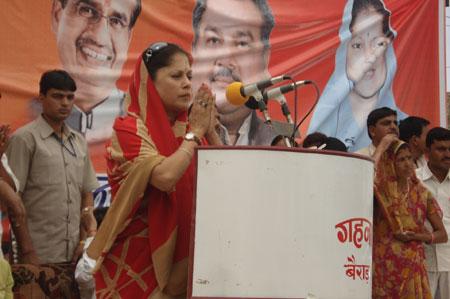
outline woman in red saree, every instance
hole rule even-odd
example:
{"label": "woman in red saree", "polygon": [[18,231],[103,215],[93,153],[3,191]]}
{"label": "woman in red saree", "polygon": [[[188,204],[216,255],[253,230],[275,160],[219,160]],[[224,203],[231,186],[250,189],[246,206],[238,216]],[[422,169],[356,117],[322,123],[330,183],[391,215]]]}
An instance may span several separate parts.
{"label": "woman in red saree", "polygon": [[[399,141],[394,141],[382,155],[377,163],[375,179],[375,196],[373,252],[373,265],[372,298],[432,298],[430,291],[427,273],[425,268],[423,242],[438,243],[447,241],[447,234],[443,225],[441,210],[429,191],[419,182],[415,175],[414,164],[408,145]],[[433,231],[427,231],[424,225],[426,219],[431,223]]]}
{"label": "woman in red saree", "polygon": [[216,144],[218,137],[214,129],[214,98],[208,87],[204,85],[198,91],[193,102],[188,124],[187,114],[188,106],[191,102],[191,56],[176,45],[165,43],[155,43],[144,52],[135,69],[125,103],[127,115],[116,119],[111,143],[107,149],[108,176],[112,191],[113,202],[95,238],[87,250],[87,256],[96,261],[95,277],[97,298],[173,298],[185,296],[187,284],[188,260],[191,214],[193,199],[193,166],[192,159],[195,147],[200,144],[203,137],[207,138],[210,143]]}

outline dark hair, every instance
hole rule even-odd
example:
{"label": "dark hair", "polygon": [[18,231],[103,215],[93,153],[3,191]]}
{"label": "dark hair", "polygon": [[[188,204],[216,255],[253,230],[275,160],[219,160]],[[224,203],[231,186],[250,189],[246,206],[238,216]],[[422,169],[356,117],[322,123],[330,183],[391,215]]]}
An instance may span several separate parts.
{"label": "dark hair", "polygon": [[145,57],[148,52],[156,43],[151,45],[144,51],[142,56],[148,72],[152,80],[155,80],[155,77],[158,70],[169,65],[171,63],[172,57],[176,54],[181,54],[185,55],[188,59],[190,64],[192,64],[192,59],[191,55],[179,46],[175,44],[171,43],[167,43],[167,45],[160,47],[157,51],[153,51],[150,58],[148,59]]}
{"label": "dark hair", "polygon": [[271,145],[271,146],[275,146],[276,145],[282,140],[283,140],[284,136],[282,135],[278,135],[272,140]]}
{"label": "dark hair", "polygon": [[[261,29],[261,39],[264,45],[265,50],[270,48],[270,44],[269,40],[271,32],[275,24],[275,21],[271,9],[266,0],[252,0],[255,5],[257,6],[261,13],[263,18],[263,23]],[[193,45],[196,46],[199,36],[199,28],[202,17],[207,8],[206,4],[206,0],[197,0],[193,11],[192,24],[193,22],[194,36]]]}
{"label": "dark hair", "polygon": [[399,138],[408,143],[413,136],[420,137],[422,133],[424,127],[428,126],[430,123],[429,121],[423,118],[414,116],[410,116],[400,121],[399,126]]}
{"label": "dark hair", "polygon": [[353,26],[356,18],[359,13],[364,10],[373,9],[378,13],[382,15],[383,19],[382,24],[382,30],[384,35],[388,38],[392,39],[394,35],[390,27],[390,21],[391,11],[387,10],[385,6],[381,0],[354,0],[352,11],[352,17],[349,28],[352,33]]}
{"label": "dark hair", "polygon": [[426,147],[429,149],[434,142],[435,141],[446,141],[450,140],[450,130],[447,129],[442,127],[434,127],[436,128],[432,128],[428,133],[426,139]]}
{"label": "dark hair", "polygon": [[347,148],[344,143],[340,140],[336,138],[332,137],[327,137],[325,141],[326,146],[322,149],[327,150],[331,150],[338,151],[347,152]]}
{"label": "dark hair", "polygon": [[[142,5],[141,4],[141,0],[136,0],[136,5],[134,9],[131,14],[130,19],[129,29],[132,29],[136,22],[138,17],[140,14]],[[68,0],[57,0],[61,3],[63,9],[67,4]]]}
{"label": "dark hair", "polygon": [[48,90],[52,89],[52,88],[65,91],[69,91],[76,92],[76,84],[72,77],[64,70],[51,70],[43,73],[40,79],[39,85],[40,89],[39,93],[43,95],[47,94]]}
{"label": "dark hair", "polygon": [[285,139],[283,138],[289,138],[290,143],[291,141],[292,147],[298,147],[298,145],[296,141],[291,139],[290,138],[289,136],[279,135],[278,135],[272,140],[271,145],[271,146],[275,146],[281,141]]}
{"label": "dark hair", "polygon": [[313,146],[317,146],[318,147],[325,143],[327,138],[328,137],[324,134],[319,132],[315,132],[306,136],[304,140],[303,139],[302,147],[305,148],[309,148]]}
{"label": "dark hair", "polygon": [[397,112],[394,110],[387,107],[381,107],[370,112],[367,118],[367,127],[369,138],[372,139],[372,136],[370,135],[369,128],[371,126],[375,126],[378,121],[383,118],[393,115],[397,116]]}
{"label": "dark hair", "polygon": [[[401,145],[400,143],[400,147],[399,145],[395,152],[395,156],[397,156],[400,151],[406,149],[411,150],[409,144],[407,143],[402,143]],[[395,147],[396,146],[395,144],[397,143],[394,143],[391,145]]]}

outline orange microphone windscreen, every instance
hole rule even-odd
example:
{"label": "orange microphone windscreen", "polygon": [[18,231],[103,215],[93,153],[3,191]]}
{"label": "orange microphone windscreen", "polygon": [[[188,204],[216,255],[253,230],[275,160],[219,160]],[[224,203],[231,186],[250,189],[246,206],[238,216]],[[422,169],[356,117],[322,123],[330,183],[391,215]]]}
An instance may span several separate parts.
{"label": "orange microphone windscreen", "polygon": [[249,98],[250,97],[246,97],[242,96],[241,91],[241,87],[244,85],[240,82],[234,82],[230,84],[229,84],[226,89],[226,97],[228,102],[236,106],[240,106],[246,103]]}

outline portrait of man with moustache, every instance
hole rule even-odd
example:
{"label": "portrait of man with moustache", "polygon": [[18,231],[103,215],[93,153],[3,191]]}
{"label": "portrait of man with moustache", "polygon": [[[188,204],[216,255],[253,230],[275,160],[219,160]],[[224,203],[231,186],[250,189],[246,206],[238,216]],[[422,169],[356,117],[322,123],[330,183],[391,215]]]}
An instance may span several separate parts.
{"label": "portrait of man with moustache", "polygon": [[[52,29],[55,35],[59,57],[63,68],[74,78],[78,88],[76,94],[74,107],[66,122],[72,128],[84,134],[89,144],[105,141],[111,136],[113,122],[116,116],[123,114],[122,105],[125,93],[117,88],[116,82],[121,75],[123,65],[127,58],[127,54],[133,28],[141,11],[141,0],[53,0],[51,13],[52,21]],[[41,108],[36,100],[32,102],[32,110],[35,115],[41,113]]]}
{"label": "portrait of man with moustache", "polygon": [[216,95],[216,104],[222,126],[221,139],[224,144],[233,145],[270,145],[275,136],[279,134],[256,115],[256,113],[245,106],[235,106],[227,102],[225,94],[226,88],[229,84],[235,81],[250,83],[270,77],[268,70],[268,62],[270,54],[270,45],[269,38],[275,22],[271,9],[266,0],[197,0],[193,12],[193,26],[194,34],[192,54],[194,58],[193,68],[193,89],[195,90],[203,83],[207,83]]}

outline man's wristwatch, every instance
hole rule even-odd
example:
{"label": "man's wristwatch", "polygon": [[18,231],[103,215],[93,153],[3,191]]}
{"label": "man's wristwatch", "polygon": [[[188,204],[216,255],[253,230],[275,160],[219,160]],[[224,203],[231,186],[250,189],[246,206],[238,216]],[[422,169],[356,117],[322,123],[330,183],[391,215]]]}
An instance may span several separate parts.
{"label": "man's wristwatch", "polygon": [[199,146],[201,145],[201,141],[199,137],[197,137],[193,132],[189,132],[185,135],[184,139],[188,141],[192,141],[196,142]]}

